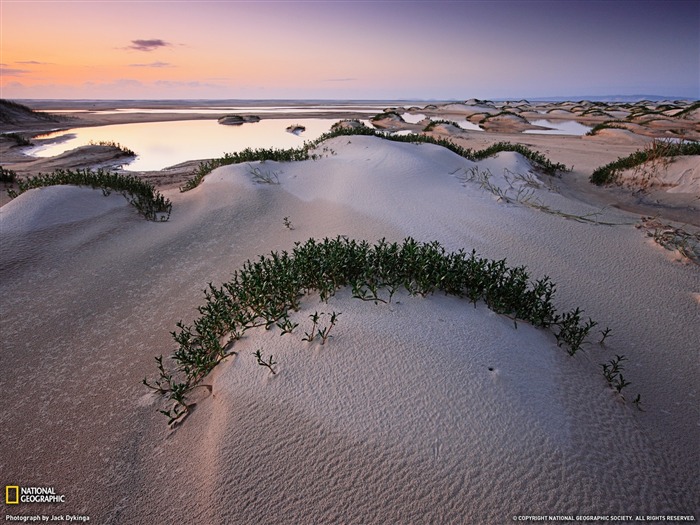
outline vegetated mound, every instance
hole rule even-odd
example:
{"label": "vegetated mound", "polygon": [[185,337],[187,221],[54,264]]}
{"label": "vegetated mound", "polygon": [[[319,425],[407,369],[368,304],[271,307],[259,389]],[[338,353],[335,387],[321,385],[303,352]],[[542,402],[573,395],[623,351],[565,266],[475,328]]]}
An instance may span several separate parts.
{"label": "vegetated mound", "polygon": [[686,193],[694,195],[700,198],[700,156],[685,156],[669,157],[662,160],[656,160],[648,161],[636,167],[627,169],[620,172],[616,178],[619,185],[635,190],[664,190],[670,193]]}
{"label": "vegetated mound", "polygon": [[226,115],[218,119],[218,123],[224,125],[241,125],[245,123],[259,122],[261,120],[259,116],[249,115]]}
{"label": "vegetated mound", "polygon": [[527,119],[515,113],[505,111],[486,118],[485,121],[506,121],[519,122],[523,122],[528,123]]}
{"label": "vegetated mound", "polygon": [[460,133],[464,130],[459,126],[455,123],[441,123],[436,126],[432,130],[436,132],[450,135]]}
{"label": "vegetated mound", "polygon": [[306,130],[306,127],[302,125],[296,124],[287,127],[286,130],[288,132],[296,135],[300,135],[302,133]]}
{"label": "vegetated mound", "polygon": [[365,124],[358,120],[352,119],[342,120],[337,122],[331,126],[331,131],[340,130],[352,130],[362,128],[366,128]]}
{"label": "vegetated mound", "polygon": [[495,107],[495,106],[492,101],[483,99],[471,98],[464,102],[465,105],[470,106],[475,106],[473,105],[482,106]]}
{"label": "vegetated mound", "polygon": [[[697,166],[700,162],[700,142],[685,142],[679,143],[663,140],[654,140],[641,149],[626,157],[621,158],[598,168],[592,173],[590,178],[591,182],[598,185],[609,184],[616,184],[640,190],[655,188],[673,187],[682,185],[682,189],[675,192],[692,193],[699,190],[694,179],[700,170]],[[690,157],[690,165],[686,166],[685,161],[675,165],[675,161],[684,157]],[[677,167],[682,166],[681,172],[674,175],[673,164]]]}
{"label": "vegetated mound", "polygon": [[464,103],[452,103],[443,105],[438,109],[447,114],[464,115],[468,117],[478,114],[492,115],[499,113],[500,110],[490,103],[486,103],[483,101],[478,101],[474,104]]}
{"label": "vegetated mound", "polygon": [[450,121],[439,120],[435,121],[431,121],[424,127],[424,132],[434,132],[440,134],[444,134],[451,135],[460,133],[464,131],[457,123]]}
{"label": "vegetated mound", "polygon": [[658,118],[653,118],[643,123],[645,125],[652,128],[665,128],[663,129],[673,128],[675,124],[675,121],[664,117],[660,115]]}
{"label": "vegetated mound", "polygon": [[402,124],[406,123],[404,119],[397,112],[393,111],[386,111],[372,117],[371,121],[374,126],[378,128],[392,128]]}
{"label": "vegetated mound", "polygon": [[589,139],[593,137],[604,138],[617,142],[638,143],[641,137],[628,129],[620,127],[609,127],[596,130],[594,133],[590,133],[583,136],[584,139]]}
{"label": "vegetated mound", "polygon": [[37,122],[37,123],[56,122],[59,120],[56,116],[45,113],[37,112],[26,106],[6,99],[0,99],[0,123],[5,124],[23,124]]}
{"label": "vegetated mound", "polygon": [[572,112],[565,109],[561,109],[557,108],[555,109],[551,109],[547,111],[547,115],[550,116],[560,116],[573,117],[574,115]]}
{"label": "vegetated mound", "polygon": [[121,148],[117,145],[91,144],[72,149],[53,157],[38,158],[34,161],[22,163],[12,167],[19,172],[32,173],[46,172],[68,166],[72,169],[78,169],[121,165],[129,162],[128,158],[133,157],[133,152]]}
{"label": "vegetated mound", "polygon": [[685,120],[693,120],[700,121],[700,102],[695,102],[675,115],[676,117],[681,118]]}
{"label": "vegetated mound", "polygon": [[520,115],[506,111],[493,115],[489,115],[480,122],[481,127],[488,131],[523,131],[529,129],[538,128],[532,125],[527,119]]}

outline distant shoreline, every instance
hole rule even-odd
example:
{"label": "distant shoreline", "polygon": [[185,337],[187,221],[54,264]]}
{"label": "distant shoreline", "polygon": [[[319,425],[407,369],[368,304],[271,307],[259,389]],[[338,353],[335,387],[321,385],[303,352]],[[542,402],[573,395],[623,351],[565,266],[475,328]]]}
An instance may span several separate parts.
{"label": "distant shoreline", "polygon": [[[386,114],[385,118],[372,121],[375,127],[388,132],[400,131],[430,134],[467,148],[482,149],[502,141],[523,144],[575,169],[561,181],[562,190],[579,199],[603,206],[615,206],[649,215],[659,215],[682,222],[697,224],[697,197],[691,193],[673,193],[661,187],[641,197],[630,190],[613,187],[596,187],[587,180],[595,169],[643,148],[655,138],[684,136],[692,140],[698,140],[696,116],[680,119],[654,110],[662,104],[649,102],[647,114],[626,119],[625,114],[630,114],[629,105],[571,101],[558,103],[516,101],[506,104],[497,104],[477,99],[460,102],[408,101],[295,100],[284,100],[169,100],[31,101],[30,108],[58,114],[57,122],[37,121],[0,125],[0,133],[17,132],[30,138],[43,132],[105,125],[190,120],[213,120],[226,115],[236,108],[250,108],[250,116],[259,108],[264,119],[283,119],[320,118],[332,120],[351,119],[368,119],[373,112]],[[4,167],[24,176],[60,169],[76,169],[75,161],[88,162],[88,158],[75,159],[82,152],[43,159],[28,157],[11,142],[0,144]],[[524,130],[543,129],[533,123],[538,119],[557,121],[572,120],[592,127],[615,118],[625,129],[605,129],[595,136],[523,134]],[[135,172],[161,189],[176,188],[185,182],[203,158],[194,158],[159,171]],[[400,117],[410,108],[414,108],[413,112],[438,121],[465,121],[481,127],[485,131],[474,131],[439,124],[425,132],[426,121],[413,123]],[[104,148],[104,152],[90,151],[107,163],[120,153]],[[267,108],[295,108],[302,111],[262,112]],[[197,114],[196,108],[222,110]],[[120,109],[144,109],[144,112],[128,111],[108,113]],[[83,112],[60,114],[60,109]],[[0,195],[0,206],[8,200]],[[149,109],[162,110],[156,113],[148,113]]]}

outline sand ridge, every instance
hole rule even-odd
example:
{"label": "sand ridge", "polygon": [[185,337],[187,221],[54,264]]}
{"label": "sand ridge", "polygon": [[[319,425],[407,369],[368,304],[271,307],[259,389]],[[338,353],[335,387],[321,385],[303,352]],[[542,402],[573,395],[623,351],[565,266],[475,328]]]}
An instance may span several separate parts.
{"label": "sand ridge", "polygon": [[[70,512],[90,514],[97,522],[308,523],[466,522],[501,523],[518,514],[621,513],[699,515],[697,361],[692,349],[698,338],[697,268],[668,259],[632,226],[637,217],[621,210],[591,206],[543,186],[536,194],[546,205],[578,214],[593,212],[616,226],[584,224],[504,201],[460,177],[469,167],[487,168],[496,176],[529,169],[522,157],[507,152],[476,165],[438,146],[395,143],[372,137],[336,137],[329,145],[337,154],[314,161],[260,165],[280,172],[280,185],[254,184],[246,165],[220,167],[191,192],[166,191],[174,206],[169,223],[145,222],[117,195],[100,202],[90,215],[78,216],[54,189],[32,190],[0,210],[0,288],[3,342],[2,390],[9,393],[0,409],[3,447],[0,470],[15,479],[54,485],[70,496]],[[549,275],[558,284],[557,305],[563,309],[577,307],[615,331],[606,348],[593,345],[571,359],[550,335],[455,298],[398,296],[395,303],[380,306],[353,299],[343,289],[325,305],[308,296],[296,318],[302,329],[312,311],[342,311],[334,337],[323,347],[301,341],[302,332],[281,338],[278,331],[251,333],[239,343],[239,354],[218,367],[208,379],[213,395],[203,394],[191,416],[176,430],[170,431],[140,379],[155,372],[153,357],[174,348],[169,334],[179,319],[193,319],[207,282],[222,283],[247,259],[276,250],[290,250],[295,242],[341,235],[366,240],[437,240],[450,250],[474,248],[483,256],[526,265],[534,277]],[[646,412],[621,403],[606,385],[597,365],[617,353],[628,355],[630,390],[641,393]],[[259,348],[279,361],[279,373],[271,377],[251,356]],[[33,224],[51,202],[53,222],[14,234],[6,224]],[[285,215],[295,230],[284,228]]]}

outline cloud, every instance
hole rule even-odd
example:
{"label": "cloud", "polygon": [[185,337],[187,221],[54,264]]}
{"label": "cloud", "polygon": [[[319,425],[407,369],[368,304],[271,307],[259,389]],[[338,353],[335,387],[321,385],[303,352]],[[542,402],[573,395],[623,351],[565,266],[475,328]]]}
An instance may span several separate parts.
{"label": "cloud", "polygon": [[139,51],[150,52],[163,47],[168,47],[173,45],[161,39],[138,39],[131,41],[131,45],[126,48],[129,49]]}
{"label": "cloud", "polygon": [[349,82],[359,80],[356,78],[331,78],[329,79],[325,79],[322,81],[327,82]]}
{"label": "cloud", "polygon": [[33,65],[46,65],[51,63],[42,62],[38,61],[31,60],[29,61],[19,61],[15,62],[18,64]]}
{"label": "cloud", "polygon": [[172,65],[173,64],[157,61],[150,63],[134,64],[130,64],[129,67],[140,67],[153,68],[157,68],[176,67]]}
{"label": "cloud", "polygon": [[0,67],[0,75],[7,76],[20,76],[27,73],[31,72],[27,70],[5,67]]}

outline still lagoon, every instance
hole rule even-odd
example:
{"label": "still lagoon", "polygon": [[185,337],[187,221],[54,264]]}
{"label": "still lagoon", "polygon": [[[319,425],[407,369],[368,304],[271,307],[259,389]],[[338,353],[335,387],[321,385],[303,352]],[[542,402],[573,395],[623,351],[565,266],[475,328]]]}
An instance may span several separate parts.
{"label": "still lagoon", "polygon": [[[216,120],[192,120],[123,124],[71,129],[44,135],[33,140],[36,145],[25,153],[38,157],[50,157],[89,143],[115,142],[134,151],[138,156],[122,168],[131,171],[141,171],[160,170],[189,160],[215,158],[247,148],[296,148],[328,131],[336,120],[316,118],[302,119],[264,119],[256,123],[247,123],[237,126],[220,125]],[[286,131],[287,126],[305,126],[305,131],[297,135]]]}

